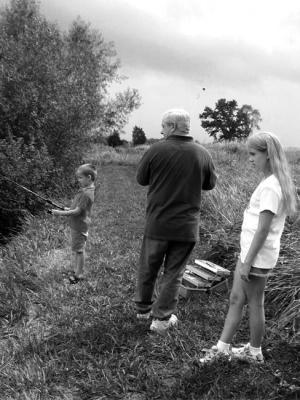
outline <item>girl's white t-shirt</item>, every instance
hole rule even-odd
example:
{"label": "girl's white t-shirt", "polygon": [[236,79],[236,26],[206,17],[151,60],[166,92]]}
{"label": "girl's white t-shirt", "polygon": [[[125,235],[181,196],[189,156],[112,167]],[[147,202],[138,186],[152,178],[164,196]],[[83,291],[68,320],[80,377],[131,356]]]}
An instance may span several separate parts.
{"label": "girl's white t-shirt", "polygon": [[272,269],[276,264],[278,259],[280,247],[280,240],[284,226],[286,215],[283,209],[283,198],[281,188],[278,180],[275,175],[272,174],[261,182],[257,187],[251,196],[249,204],[244,212],[244,216],[240,241],[241,251],[240,258],[243,263],[249,250],[249,249],[258,226],[259,216],[260,212],[267,210],[271,211],[274,214],[268,235],[262,247],[255,258],[252,266],[264,269]]}

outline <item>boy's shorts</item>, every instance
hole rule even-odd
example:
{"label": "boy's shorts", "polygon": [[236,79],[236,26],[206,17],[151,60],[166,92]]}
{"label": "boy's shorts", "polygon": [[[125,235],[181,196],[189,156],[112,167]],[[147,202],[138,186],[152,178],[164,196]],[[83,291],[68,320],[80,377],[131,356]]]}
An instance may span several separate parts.
{"label": "boy's shorts", "polygon": [[88,233],[85,234],[71,229],[71,247],[72,251],[77,253],[81,253],[85,250]]}

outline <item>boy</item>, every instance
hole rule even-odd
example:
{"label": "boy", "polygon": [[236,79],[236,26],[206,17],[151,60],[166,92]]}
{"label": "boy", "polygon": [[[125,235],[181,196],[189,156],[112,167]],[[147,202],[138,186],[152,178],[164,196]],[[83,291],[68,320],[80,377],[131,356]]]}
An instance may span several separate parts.
{"label": "boy", "polygon": [[76,175],[80,188],[73,201],[70,208],[66,208],[63,210],[52,209],[51,212],[54,215],[65,216],[69,216],[69,225],[71,229],[71,244],[74,260],[73,264],[74,266],[74,270],[69,277],[70,284],[75,284],[83,279],[84,274],[86,241],[88,236],[88,229],[91,219],[91,211],[94,200],[94,194],[95,188],[94,183],[97,176],[96,167],[91,164],[83,164],[76,170]]}

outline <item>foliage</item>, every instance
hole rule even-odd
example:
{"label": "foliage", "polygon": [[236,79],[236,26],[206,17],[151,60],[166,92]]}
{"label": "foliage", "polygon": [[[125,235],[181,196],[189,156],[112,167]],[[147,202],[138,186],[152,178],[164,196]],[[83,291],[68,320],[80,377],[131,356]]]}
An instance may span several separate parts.
{"label": "foliage", "polygon": [[106,136],[111,135],[115,131],[121,132],[124,127],[127,123],[129,118],[130,113],[139,107],[141,103],[141,99],[137,89],[131,89],[127,88],[123,93],[119,93],[114,97],[109,99],[103,104],[102,109],[102,117],[100,117],[98,124],[98,134]]}
{"label": "foliage", "polygon": [[151,145],[161,140],[162,139],[154,138],[150,138],[148,139],[147,140],[147,144]]}
{"label": "foliage", "polygon": [[[0,218],[1,224],[0,241],[4,241],[9,232],[21,224],[22,217],[29,211],[34,214],[43,207],[43,203],[33,196],[29,195],[17,186],[5,179],[6,177],[36,192],[41,192],[45,194],[50,193],[47,182],[59,176],[59,170],[55,169],[51,158],[45,145],[36,148],[34,142],[25,145],[23,138],[14,139],[10,136],[9,138],[0,140]],[[43,179],[41,179],[41,171],[43,175]]]}
{"label": "foliage", "polygon": [[[75,168],[81,162],[90,141],[90,132],[99,125],[108,130],[123,127],[127,120],[130,112],[141,103],[137,90],[128,89],[123,93],[118,93],[112,100],[108,95],[109,85],[114,81],[119,80],[118,71],[120,64],[113,43],[105,41],[101,34],[79,19],[73,22],[66,33],[62,33],[55,24],[50,23],[40,13],[38,2],[34,0],[12,0],[1,12],[0,25],[0,140],[16,144],[16,152],[27,154],[27,161],[36,165],[30,186],[37,190],[42,185],[52,191],[57,185],[65,186],[72,180]],[[23,158],[14,158],[10,148],[9,158],[13,160],[16,170],[22,170],[24,165]],[[13,173],[19,183],[26,186],[29,178],[21,174]],[[5,208],[12,208],[5,199],[15,198],[13,193],[1,200]],[[54,174],[48,175],[48,170],[54,170],[59,179],[52,179]],[[34,158],[28,159],[27,146],[35,149],[29,154]],[[18,208],[27,207],[27,202],[20,201]],[[45,156],[40,164],[35,164],[36,158]],[[1,157],[6,158],[5,151]],[[6,147],[2,145],[1,152]],[[0,218],[0,225],[4,223]]]}
{"label": "foliage", "polygon": [[122,145],[122,139],[121,141],[119,133],[118,131],[114,131],[111,135],[107,137],[107,142],[108,146],[115,147]]}
{"label": "foliage", "polygon": [[209,107],[205,107],[204,111],[199,116],[201,121],[201,125],[214,140],[219,142],[226,141],[242,140],[248,137],[254,129],[259,129],[259,123],[261,119],[260,113],[257,109],[253,109],[251,105],[243,105],[242,107],[238,107],[236,100],[227,101],[226,99],[222,98],[217,101],[214,110]]}
{"label": "foliage", "polygon": [[145,133],[142,128],[135,126],[134,127],[132,133],[132,142],[134,146],[146,144],[147,140]]}

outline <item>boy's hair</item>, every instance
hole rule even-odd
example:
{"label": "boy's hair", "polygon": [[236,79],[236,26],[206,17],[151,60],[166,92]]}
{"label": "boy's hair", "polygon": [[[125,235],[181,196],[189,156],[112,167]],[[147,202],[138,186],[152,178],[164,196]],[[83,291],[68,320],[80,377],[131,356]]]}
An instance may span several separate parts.
{"label": "boy's hair", "polygon": [[288,163],[283,149],[279,140],[276,135],[269,132],[259,132],[252,135],[248,138],[247,143],[248,147],[250,147],[258,151],[266,152],[270,162],[271,172],[276,176],[279,181],[281,187],[285,209],[288,215],[293,214],[296,210],[296,193],[294,185],[292,180],[290,171]]}
{"label": "boy's hair", "polygon": [[162,117],[162,121],[168,125],[173,124],[177,132],[182,135],[188,135],[190,130],[190,116],[188,112],[182,109],[170,109],[164,113]]}
{"label": "boy's hair", "polygon": [[95,181],[97,177],[97,171],[96,167],[92,164],[86,163],[88,164],[83,164],[78,167],[77,171],[80,171],[83,175],[87,176],[90,175],[92,181]]}

